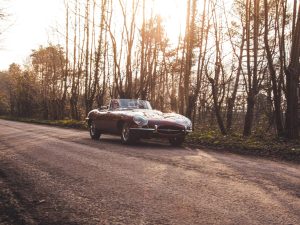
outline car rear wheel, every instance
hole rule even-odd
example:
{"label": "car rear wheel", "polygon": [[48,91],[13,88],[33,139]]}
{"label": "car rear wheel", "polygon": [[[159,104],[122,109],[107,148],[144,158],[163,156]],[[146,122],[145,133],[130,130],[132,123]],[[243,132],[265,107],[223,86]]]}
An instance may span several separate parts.
{"label": "car rear wheel", "polygon": [[174,137],[169,139],[170,144],[173,146],[181,146],[185,139],[185,137],[183,136],[179,136],[181,137]]}
{"label": "car rear wheel", "polygon": [[138,142],[138,138],[135,135],[134,136],[130,130],[129,124],[128,123],[124,123],[122,129],[121,136],[121,140],[123,144],[132,144],[136,142],[137,140]]}
{"label": "car rear wheel", "polygon": [[99,140],[99,139],[101,135],[100,130],[96,128],[96,125],[94,121],[91,121],[90,124],[89,129],[91,138],[94,140]]}

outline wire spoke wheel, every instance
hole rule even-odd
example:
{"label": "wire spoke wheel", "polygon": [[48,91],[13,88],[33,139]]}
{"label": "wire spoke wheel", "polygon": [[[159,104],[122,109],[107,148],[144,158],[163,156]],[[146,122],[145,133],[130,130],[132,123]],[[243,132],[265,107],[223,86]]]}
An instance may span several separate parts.
{"label": "wire spoke wheel", "polygon": [[138,136],[133,134],[130,130],[130,127],[128,123],[124,123],[122,128],[121,135],[121,140],[123,144],[132,144],[139,140]]}
{"label": "wire spoke wheel", "polygon": [[122,139],[125,141],[123,142],[128,142],[130,139],[130,130],[128,124],[124,124],[122,131]]}
{"label": "wire spoke wheel", "polygon": [[95,135],[96,129],[95,122],[93,121],[90,126],[91,135]]}
{"label": "wire spoke wheel", "polygon": [[96,126],[95,121],[91,121],[89,129],[90,131],[90,135],[92,139],[97,140],[99,139],[101,134],[99,130],[98,130]]}

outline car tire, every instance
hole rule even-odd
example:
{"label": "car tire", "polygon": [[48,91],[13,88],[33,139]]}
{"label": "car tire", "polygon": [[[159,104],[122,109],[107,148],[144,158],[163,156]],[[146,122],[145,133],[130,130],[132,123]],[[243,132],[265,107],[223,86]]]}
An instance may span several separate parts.
{"label": "car tire", "polygon": [[100,130],[96,128],[96,125],[94,121],[91,121],[90,124],[89,128],[90,134],[91,139],[95,140],[99,140],[99,139],[101,135]]}
{"label": "car tire", "polygon": [[123,144],[132,144],[138,141],[139,138],[132,134],[132,132],[130,132],[130,128],[128,123],[124,123],[122,127],[121,134],[121,140]]}
{"label": "car tire", "polygon": [[169,141],[171,145],[177,147],[182,145],[185,139],[185,137],[183,136],[179,136],[181,137],[177,137],[169,138]]}

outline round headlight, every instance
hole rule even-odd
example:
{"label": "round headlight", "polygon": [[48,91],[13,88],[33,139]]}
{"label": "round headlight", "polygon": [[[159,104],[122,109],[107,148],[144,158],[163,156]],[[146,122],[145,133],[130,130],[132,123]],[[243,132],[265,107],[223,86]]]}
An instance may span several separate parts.
{"label": "round headlight", "polygon": [[144,126],[148,124],[148,120],[143,116],[139,115],[135,115],[133,118],[133,121],[139,126]]}
{"label": "round headlight", "polygon": [[189,129],[192,129],[192,124],[191,120],[188,119],[187,124]]}

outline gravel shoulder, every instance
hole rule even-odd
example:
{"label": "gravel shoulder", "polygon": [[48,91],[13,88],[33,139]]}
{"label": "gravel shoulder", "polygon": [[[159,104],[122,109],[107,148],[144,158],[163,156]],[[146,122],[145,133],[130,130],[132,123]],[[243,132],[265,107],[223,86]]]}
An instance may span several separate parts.
{"label": "gravel shoulder", "polygon": [[0,224],[192,224],[298,224],[300,220],[300,166],[296,164],[233,154],[228,152],[220,152],[199,148],[174,148],[165,143],[147,141],[134,146],[121,145],[119,138],[105,135],[98,141],[89,140],[88,132],[84,131],[0,120]]}

